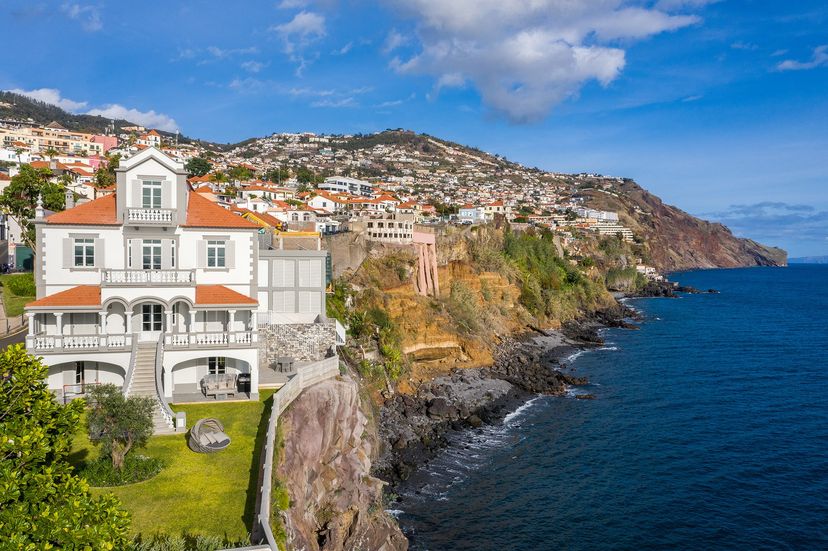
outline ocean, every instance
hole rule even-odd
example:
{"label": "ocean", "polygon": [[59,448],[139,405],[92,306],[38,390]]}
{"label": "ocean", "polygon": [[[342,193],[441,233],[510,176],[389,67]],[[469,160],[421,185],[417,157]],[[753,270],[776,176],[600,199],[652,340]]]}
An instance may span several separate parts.
{"label": "ocean", "polygon": [[574,391],[595,394],[595,400],[578,400],[573,397],[537,397],[498,425],[453,436],[453,444],[402,487],[397,515],[415,550],[448,551],[635,549],[828,549],[828,266],[798,265],[792,267],[694,271],[674,275],[682,284],[720,290],[720,294],[685,295],[678,299],[638,299],[627,302],[643,314],[640,330],[610,329],[602,332],[607,344],[571,359],[576,375],[590,377],[590,386]]}

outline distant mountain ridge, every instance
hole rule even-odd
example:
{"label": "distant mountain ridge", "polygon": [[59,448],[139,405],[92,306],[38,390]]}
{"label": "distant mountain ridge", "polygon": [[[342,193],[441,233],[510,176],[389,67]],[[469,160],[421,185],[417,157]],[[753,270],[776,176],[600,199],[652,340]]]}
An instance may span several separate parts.
{"label": "distant mountain ridge", "polygon": [[[114,122],[116,131],[126,127],[143,125],[122,119],[112,119],[98,115],[78,114],[70,113],[57,106],[8,91],[0,91],[0,121],[17,121],[40,125],[46,125],[54,121],[71,131],[95,134],[104,134]],[[169,138],[174,137],[175,133],[155,129],[163,136]],[[196,140],[179,135],[179,142],[188,143]],[[214,145],[208,142],[204,142],[205,145]]]}

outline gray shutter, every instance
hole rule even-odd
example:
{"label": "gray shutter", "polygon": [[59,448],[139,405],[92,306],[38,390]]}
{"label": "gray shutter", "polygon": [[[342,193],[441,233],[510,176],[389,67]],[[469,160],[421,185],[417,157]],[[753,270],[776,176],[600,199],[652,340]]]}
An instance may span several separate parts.
{"label": "gray shutter", "polygon": [[307,260],[298,260],[299,268],[299,281],[298,285],[300,288],[311,287],[311,262]]}
{"label": "gray shutter", "polygon": [[164,239],[161,244],[162,250],[161,267],[163,270],[167,270],[172,269],[171,256],[172,258],[172,240]]}
{"label": "gray shutter", "polygon": [[162,202],[161,204],[162,208],[168,209],[172,208],[172,191],[174,186],[173,182],[165,180],[162,183]]}
{"label": "gray shutter", "polygon": [[225,262],[227,269],[233,269],[235,266],[235,242],[232,240],[226,240]]}
{"label": "gray shutter", "polygon": [[73,238],[63,238],[63,267],[67,269],[73,267],[74,263],[73,254]]}
{"label": "gray shutter", "polygon": [[94,239],[94,266],[97,268],[105,268],[104,255],[105,243],[103,239]]}
{"label": "gray shutter", "polygon": [[206,240],[200,240],[197,244],[197,268],[206,268],[207,262]]}
{"label": "gray shutter", "polygon": [[132,186],[132,191],[131,195],[132,199],[131,204],[128,204],[127,207],[139,208],[142,207],[142,182],[139,180],[134,180],[131,182]]}
{"label": "gray shutter", "polygon": [[132,269],[139,270],[143,268],[142,255],[142,240],[138,239],[132,239]]}

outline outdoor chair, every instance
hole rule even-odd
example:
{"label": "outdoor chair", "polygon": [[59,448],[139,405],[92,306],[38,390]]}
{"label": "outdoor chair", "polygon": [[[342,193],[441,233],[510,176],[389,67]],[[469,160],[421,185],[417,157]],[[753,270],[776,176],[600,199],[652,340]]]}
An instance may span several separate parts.
{"label": "outdoor chair", "polygon": [[224,431],[223,424],[218,420],[214,418],[205,418],[198,421],[191,429],[188,442],[191,450],[200,453],[210,453],[222,450],[226,448],[230,445],[231,439]]}

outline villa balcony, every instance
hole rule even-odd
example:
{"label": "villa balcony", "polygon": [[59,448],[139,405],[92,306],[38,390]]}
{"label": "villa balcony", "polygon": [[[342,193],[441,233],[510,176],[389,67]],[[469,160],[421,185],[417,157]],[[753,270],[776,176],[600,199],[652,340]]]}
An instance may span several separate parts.
{"label": "villa balcony", "polygon": [[195,270],[102,270],[102,286],[130,286],[134,285],[145,286],[195,286]]}
{"label": "villa balcony", "polygon": [[[124,334],[116,335],[30,335],[26,337],[26,346],[28,351],[36,353],[69,353],[87,351],[115,352],[131,350],[134,340],[140,339],[140,335]],[[210,332],[178,333],[164,334],[165,346],[166,350],[191,349],[198,349],[247,348],[256,346],[258,342],[258,334],[254,331],[230,331],[228,332]]]}
{"label": "villa balcony", "polygon": [[28,351],[41,352],[70,352],[103,350],[116,352],[130,350],[136,336],[124,334],[118,335],[30,335],[26,337],[26,347]]}
{"label": "villa balcony", "polygon": [[164,225],[172,225],[174,218],[175,209],[149,208],[127,208],[126,217],[126,222],[135,224]]}

